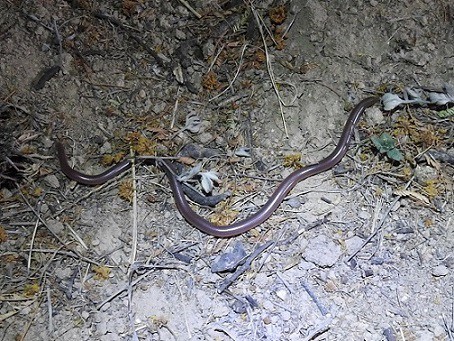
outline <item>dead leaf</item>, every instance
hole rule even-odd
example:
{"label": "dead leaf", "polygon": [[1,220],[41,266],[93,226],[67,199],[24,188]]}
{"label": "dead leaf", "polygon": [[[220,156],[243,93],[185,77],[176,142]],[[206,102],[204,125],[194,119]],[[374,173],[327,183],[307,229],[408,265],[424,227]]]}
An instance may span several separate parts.
{"label": "dead leaf", "polygon": [[395,193],[394,194],[401,196],[408,197],[410,197],[415,200],[420,201],[424,204],[426,205],[430,205],[430,203],[429,199],[425,196],[419,193],[413,191],[405,190],[397,190],[393,192]]}

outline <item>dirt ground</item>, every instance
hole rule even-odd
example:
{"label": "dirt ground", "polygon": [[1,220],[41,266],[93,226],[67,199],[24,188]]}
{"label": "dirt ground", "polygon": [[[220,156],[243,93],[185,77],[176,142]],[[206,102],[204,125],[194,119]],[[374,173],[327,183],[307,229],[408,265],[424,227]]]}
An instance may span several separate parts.
{"label": "dirt ground", "polygon": [[[380,103],[369,109],[359,124],[348,153],[337,167],[300,182],[268,221],[235,238],[215,238],[188,224],[177,210],[166,178],[160,169],[138,162],[131,170],[100,186],[86,186],[70,180],[61,172],[53,142],[60,138],[73,166],[84,173],[97,174],[131,154],[173,157],[188,170],[200,164],[204,174],[218,174],[211,193],[229,196],[213,208],[192,204],[195,211],[219,225],[242,219],[264,204],[282,178],[297,168],[319,162],[334,149],[350,110],[365,97],[392,92],[402,97],[409,87],[447,94],[454,81],[454,4],[447,0],[383,1],[262,1],[216,0],[30,1],[0,0],[0,253],[0,340],[454,340],[454,288],[453,111],[449,105],[406,105],[387,112]],[[200,173],[188,182],[202,193]],[[389,136],[384,151],[374,141]],[[218,270],[230,262],[228,270]]]}

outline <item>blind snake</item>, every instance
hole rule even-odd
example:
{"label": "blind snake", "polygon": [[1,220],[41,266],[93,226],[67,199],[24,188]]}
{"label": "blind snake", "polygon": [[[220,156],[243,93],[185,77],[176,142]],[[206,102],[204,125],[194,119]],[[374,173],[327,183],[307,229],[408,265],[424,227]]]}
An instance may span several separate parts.
{"label": "blind snake", "polygon": [[[208,234],[218,237],[232,237],[243,233],[257,226],[267,220],[276,210],[290,191],[294,188],[297,183],[307,178],[325,171],[335,166],[345,155],[355,127],[366,108],[372,106],[380,99],[376,97],[368,97],[355,106],[349,115],[338,143],[333,152],[319,162],[302,168],[293,172],[283,180],[265,204],[255,213],[244,219],[229,225],[223,226],[218,226],[213,224],[196,213],[190,206],[183,192],[182,186],[175,175],[175,169],[171,162],[163,159],[147,159],[146,161],[160,168],[165,174],[169,181],[176,205],[181,214],[191,225]],[[59,160],[62,172],[69,178],[82,184],[91,185],[96,185],[101,184],[117,176],[130,168],[132,163],[130,159],[126,159],[97,175],[90,175],[82,173],[74,169],[69,165],[63,144],[57,140],[56,145],[57,155]]]}

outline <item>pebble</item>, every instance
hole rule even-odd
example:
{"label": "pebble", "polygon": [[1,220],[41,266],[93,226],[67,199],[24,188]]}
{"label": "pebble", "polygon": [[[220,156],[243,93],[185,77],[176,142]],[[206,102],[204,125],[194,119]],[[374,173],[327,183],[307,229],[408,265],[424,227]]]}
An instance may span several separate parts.
{"label": "pebble", "polygon": [[449,269],[446,266],[442,265],[438,265],[432,269],[432,275],[436,277],[441,277],[445,276],[449,273]]}
{"label": "pebble", "polygon": [[47,175],[44,179],[45,183],[50,187],[53,188],[60,188],[60,184],[58,179],[55,175],[51,174],[53,175]]}
{"label": "pebble", "polygon": [[370,220],[371,218],[371,214],[369,212],[365,211],[362,211],[362,210],[358,212],[358,217],[364,220]]}
{"label": "pebble", "polygon": [[199,133],[198,139],[199,137],[199,141],[203,144],[207,144],[213,140],[213,135],[211,133],[205,132],[200,134]]}
{"label": "pebble", "polygon": [[285,202],[286,204],[290,206],[290,207],[295,209],[300,207],[301,205],[301,201],[298,197],[294,197],[287,200]]}
{"label": "pebble", "polygon": [[379,108],[377,108],[373,107],[375,108],[371,108],[367,111],[366,118],[366,122],[370,125],[378,125],[384,122],[384,116],[382,112]]}
{"label": "pebble", "polygon": [[62,223],[56,220],[48,220],[47,224],[49,229],[54,233],[58,235],[59,234],[64,230],[64,227]]}
{"label": "pebble", "polygon": [[283,321],[289,321],[291,318],[291,313],[289,311],[285,310],[281,313],[281,317]]}
{"label": "pebble", "polygon": [[427,166],[417,166],[414,171],[415,178],[421,185],[425,185],[428,181],[436,179],[438,178],[437,170],[431,167]]}
{"label": "pebble", "polygon": [[347,249],[347,253],[350,254],[353,252],[354,252],[363,244],[364,240],[361,238],[357,236],[355,236],[346,240],[345,241],[345,245]]}
{"label": "pebble", "polygon": [[315,264],[321,267],[329,267],[334,265],[339,258],[341,254],[341,250],[340,246],[329,239],[325,235],[321,235],[316,237],[309,241],[308,245],[303,252],[303,256],[306,260]]}
{"label": "pebble", "polygon": [[266,310],[273,311],[274,309],[274,304],[271,302],[267,300],[265,301],[264,301],[262,305],[264,310]]}
{"label": "pebble", "polygon": [[288,294],[286,290],[282,289],[276,291],[276,296],[280,298],[282,301],[286,301],[287,297]]}
{"label": "pebble", "polygon": [[258,273],[255,278],[254,281],[255,284],[259,287],[265,287],[268,283],[269,279],[267,275],[263,273]]}

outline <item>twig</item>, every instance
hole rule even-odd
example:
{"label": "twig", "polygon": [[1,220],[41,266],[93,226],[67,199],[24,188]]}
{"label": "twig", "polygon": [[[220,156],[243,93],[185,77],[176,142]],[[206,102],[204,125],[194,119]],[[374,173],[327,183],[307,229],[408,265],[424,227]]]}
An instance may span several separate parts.
{"label": "twig", "polygon": [[237,78],[240,72],[243,61],[244,54],[248,45],[249,44],[244,44],[241,52],[240,61],[239,61],[237,70],[232,80],[230,81],[228,86],[221,92],[207,101],[211,102],[221,96],[225,93],[231,88],[233,87],[233,85]]}
{"label": "twig", "polygon": [[253,253],[250,254],[247,258],[244,264],[237,269],[232,275],[224,279],[221,283],[218,289],[218,293],[222,293],[224,291],[236,280],[244,273],[249,269],[253,260],[257,257],[269,247],[275,244],[275,242],[273,241],[268,241],[268,242],[256,248]]}
{"label": "twig", "polygon": [[143,38],[137,36],[133,34],[128,30],[141,31],[132,27],[131,27],[124,24],[119,20],[100,11],[96,11],[92,13],[96,18],[108,21],[114,25],[119,27],[123,29],[127,35],[147,51],[155,60],[159,66],[164,67],[166,66],[164,61],[158,54],[158,53],[147,45]]}
{"label": "twig", "polygon": [[218,323],[217,322],[214,326],[214,330],[223,333],[230,338],[230,339],[235,341],[240,339],[238,333],[234,330],[231,328],[229,328],[225,327]]}
{"label": "twig", "polygon": [[[106,299],[100,303],[95,306],[97,310],[101,309],[104,305],[112,300],[123,292],[127,291],[132,293],[131,289],[138,283],[143,279],[153,272],[153,270],[160,269],[174,269],[187,271],[187,269],[182,266],[177,264],[173,265],[141,265],[141,267],[149,269],[148,271],[140,276],[135,280],[129,283],[122,288],[115,292]],[[134,268],[134,272],[137,268],[134,264],[130,268]],[[131,274],[133,273],[131,270]]]}
{"label": "twig", "polygon": [[263,43],[265,53],[266,57],[266,63],[269,76],[274,90],[278,99],[280,111],[283,123],[285,134],[287,138],[289,137],[288,132],[287,126],[283,110],[283,106],[287,106],[286,105],[281,97],[278,89],[276,83],[273,69],[269,55],[265,37],[263,32],[262,21],[260,17],[252,3],[251,2],[250,6],[260,32]]}
{"label": "twig", "polygon": [[[347,258],[346,263],[350,262],[364,247],[366,245],[371,241],[382,228],[386,219],[391,211],[397,203],[402,197],[401,195],[398,195],[393,201],[383,216],[382,220],[379,223],[376,229],[363,243],[357,250],[353,252],[351,256]],[[407,189],[415,177],[413,176],[407,183],[403,189]]]}
{"label": "twig", "polygon": [[85,250],[87,250],[89,249],[85,242],[83,240],[76,232],[68,223],[65,223],[65,225],[70,231],[73,235],[74,237]]}
{"label": "twig", "polygon": [[62,55],[63,51],[62,44],[61,36],[59,32],[57,24],[55,19],[54,17],[53,22],[54,32],[59,46],[59,50],[60,66],[62,66]]}
{"label": "twig", "polygon": [[[133,197],[133,210],[132,215],[133,213],[132,232],[132,248],[130,258],[130,264],[132,265],[134,262],[136,258],[137,250],[138,234],[137,217],[138,214],[137,209],[137,202],[136,173],[136,169],[134,160],[133,158],[132,169],[132,175]],[[133,152],[132,147],[131,149],[131,155]]]}
{"label": "twig", "polygon": [[281,37],[281,39],[284,39],[286,35],[287,35],[294,23],[298,14],[302,11],[301,10],[297,12],[294,16],[290,23],[287,27],[283,33]]}
{"label": "twig", "polygon": [[48,285],[47,290],[47,296],[48,314],[49,319],[48,324],[48,329],[49,335],[52,335],[54,331],[53,324],[53,313],[51,297],[50,288]]}
{"label": "twig", "polygon": [[220,49],[219,49],[214,57],[211,62],[207,70],[207,73],[211,71],[211,70],[215,64],[222,51],[224,50],[225,46],[225,44],[223,44]]}
{"label": "twig", "polygon": [[303,287],[314,302],[320,311],[323,316],[326,316],[328,313],[328,311],[321,302],[320,302],[308,283],[303,279],[301,279],[301,282],[300,282],[302,286]]}
{"label": "twig", "polygon": [[33,230],[32,237],[30,242],[30,246],[28,255],[27,266],[27,270],[30,271],[31,265],[32,252],[35,239],[38,228],[39,223],[39,219],[37,219]]}
{"label": "twig", "polygon": [[82,260],[90,264],[97,265],[98,267],[101,263],[76,253],[75,251],[71,250],[70,251],[70,252],[63,251],[52,249],[33,249],[30,251],[36,252],[47,253],[51,253],[68,256],[77,259]]}
{"label": "twig", "polygon": [[329,317],[316,326],[315,329],[310,332],[307,337],[302,340],[305,341],[317,340],[319,339],[318,336],[319,336],[328,330],[329,330],[331,322],[332,322],[333,318],[334,317]]}
{"label": "twig", "polygon": [[34,214],[37,218],[47,229],[60,243],[66,247],[67,245],[56,233],[52,231],[52,230],[48,225],[47,223],[36,210],[32,207],[30,203],[24,195],[21,190],[18,184],[16,182],[16,187],[17,185],[19,195],[20,195],[26,204]]}
{"label": "twig", "polygon": [[185,7],[199,19],[203,16],[200,14],[191,6],[189,4],[186,0],[179,0]]}
{"label": "twig", "polygon": [[183,293],[181,289],[181,285],[175,275],[174,278],[176,285],[177,283],[177,288],[179,292],[181,298],[183,314],[186,327],[188,334],[188,340],[192,339],[192,336],[189,324],[186,307],[187,306],[187,302],[185,302],[185,297],[184,299]]}
{"label": "twig", "polygon": [[287,238],[278,243],[280,244],[278,245],[287,245],[293,243],[293,241],[297,239],[303,233],[321,225],[326,223],[330,220],[328,219],[331,214],[331,211],[323,216],[323,218],[317,220],[305,226],[297,231],[293,233]]}
{"label": "twig", "polygon": [[176,98],[174,106],[172,113],[172,120],[170,125],[170,129],[173,129],[174,125],[175,127],[176,115],[178,110],[179,102],[179,96],[180,88],[178,85],[177,92],[175,98]]}

